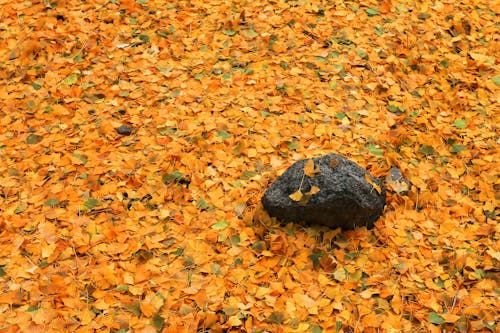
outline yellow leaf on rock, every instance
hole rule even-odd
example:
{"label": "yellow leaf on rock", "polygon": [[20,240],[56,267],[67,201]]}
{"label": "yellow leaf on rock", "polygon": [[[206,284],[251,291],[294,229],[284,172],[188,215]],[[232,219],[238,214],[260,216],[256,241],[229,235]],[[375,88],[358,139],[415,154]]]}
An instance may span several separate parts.
{"label": "yellow leaf on rock", "polygon": [[320,190],[320,188],[316,186],[312,186],[309,192],[308,193],[309,195],[313,195],[318,193]]}
{"label": "yellow leaf on rock", "polygon": [[316,174],[320,172],[320,171],[319,167],[315,167],[315,165],[313,159],[308,159],[304,165],[303,171],[305,175],[312,178],[315,177]]}
{"label": "yellow leaf on rock", "polygon": [[299,202],[303,197],[304,196],[300,189],[293,193],[294,194],[289,195],[290,199],[292,199],[294,201]]}

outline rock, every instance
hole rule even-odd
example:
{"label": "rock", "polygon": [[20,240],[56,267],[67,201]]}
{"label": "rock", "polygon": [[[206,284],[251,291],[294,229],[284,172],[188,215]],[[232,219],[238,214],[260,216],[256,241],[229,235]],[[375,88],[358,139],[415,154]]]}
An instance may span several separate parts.
{"label": "rock", "polygon": [[408,192],[411,188],[411,184],[409,180],[404,177],[400,169],[396,167],[392,167],[385,177],[385,183],[387,187],[390,191],[394,192],[400,195],[408,195]]}
{"label": "rock", "polygon": [[133,128],[126,125],[122,125],[117,128],[116,129],[116,130],[118,134],[128,136],[132,134]]}
{"label": "rock", "polygon": [[326,225],[333,228],[351,229],[364,226],[370,229],[382,213],[385,204],[386,192],[381,182],[367,171],[355,163],[339,155],[333,153],[322,157],[298,161],[288,168],[266,191],[261,200],[264,207],[270,216],[274,217],[283,222],[302,222],[309,225]]}

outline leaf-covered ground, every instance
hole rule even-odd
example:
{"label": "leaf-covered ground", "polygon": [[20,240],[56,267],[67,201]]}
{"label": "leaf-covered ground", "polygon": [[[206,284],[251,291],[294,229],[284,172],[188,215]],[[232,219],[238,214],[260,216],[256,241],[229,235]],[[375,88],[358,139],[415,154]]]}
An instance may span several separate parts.
{"label": "leaf-covered ground", "polygon": [[[0,331],[153,332],[498,332],[500,236],[498,221],[499,179],[499,4],[494,1],[296,1],[32,0],[0,0]],[[383,179],[392,166],[400,169],[413,185],[407,196],[393,187],[384,213],[373,230],[344,231],[286,225],[268,217],[259,204],[264,190],[294,161],[331,152],[343,154]]]}

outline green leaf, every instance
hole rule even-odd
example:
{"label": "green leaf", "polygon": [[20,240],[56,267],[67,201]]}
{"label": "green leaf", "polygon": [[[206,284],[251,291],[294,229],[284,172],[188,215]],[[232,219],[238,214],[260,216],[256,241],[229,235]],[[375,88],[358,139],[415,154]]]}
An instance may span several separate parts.
{"label": "green leaf", "polygon": [[453,144],[450,150],[450,152],[455,153],[459,153],[459,152],[467,150],[467,147],[463,145],[457,144]]}
{"label": "green leaf", "polygon": [[169,36],[168,32],[162,31],[158,31],[157,33],[160,37],[164,38],[168,38]]}
{"label": "green leaf", "polygon": [[328,58],[335,58],[339,56],[340,54],[340,52],[335,51],[331,51],[333,52],[330,52],[328,56],[330,57]]}
{"label": "green leaf", "polygon": [[355,12],[359,11],[359,7],[358,7],[354,5],[349,5],[348,7],[354,12]]}
{"label": "green leaf", "polygon": [[176,170],[175,170],[171,172],[171,173],[163,175],[162,180],[164,184],[168,184],[175,181],[178,181],[184,178],[184,174]]}
{"label": "green leaf", "polygon": [[119,284],[116,288],[117,291],[128,291],[129,289],[128,285],[124,284],[120,285]]}
{"label": "green leaf", "polygon": [[268,319],[268,322],[277,324],[281,324],[284,322],[285,318],[285,314],[281,312],[275,311],[273,312],[272,312]]}
{"label": "green leaf", "polygon": [[14,211],[15,214],[19,214],[23,212],[27,209],[27,205],[23,204],[22,204],[18,206],[17,206],[15,210]]}
{"label": "green leaf", "polygon": [[366,60],[368,59],[368,55],[366,51],[364,49],[360,49],[357,51],[357,55],[361,58]]}
{"label": "green leaf", "polygon": [[240,177],[241,180],[248,180],[253,177],[257,175],[258,174],[254,171],[244,171]]}
{"label": "green leaf", "polygon": [[429,322],[435,324],[440,325],[445,323],[445,321],[441,316],[434,312],[430,312],[429,315]]}
{"label": "green leaf", "polygon": [[294,141],[287,141],[286,144],[289,149],[294,150],[298,149],[299,147],[299,145]]}
{"label": "green leaf", "polygon": [[368,144],[367,147],[371,154],[375,155],[376,157],[380,158],[384,156],[384,150],[377,145],[373,144]]}
{"label": "green leaf", "polygon": [[375,9],[370,8],[366,8],[365,11],[369,17],[375,16],[379,14],[379,11]]}
{"label": "green leaf", "polygon": [[336,328],[335,333],[337,333],[341,330],[342,326],[342,322],[340,321],[336,321]]}
{"label": "green leaf", "polygon": [[6,273],[4,269],[4,266],[0,266],[0,277],[2,277],[6,275]]}
{"label": "green leaf", "polygon": [[307,257],[313,262],[313,268],[316,269],[319,265],[319,259],[324,257],[325,256],[325,252],[321,251],[317,252],[314,252]]}
{"label": "green leaf", "polygon": [[485,271],[482,269],[475,269],[474,272],[475,277],[479,279],[483,279],[485,276]]}
{"label": "green leaf", "polygon": [[352,252],[346,253],[345,258],[350,260],[355,258],[359,256],[360,254],[360,252],[356,251],[354,252]]}
{"label": "green leaf", "polygon": [[85,201],[83,205],[86,209],[90,210],[99,205],[99,200],[94,198],[91,198],[86,201]]}
{"label": "green leaf", "polygon": [[495,85],[500,86],[500,76],[496,76],[492,78],[492,80]]}
{"label": "green leaf", "polygon": [[138,317],[141,315],[140,306],[138,303],[134,303],[136,304],[125,305],[125,309],[126,309],[134,314]]}
{"label": "green leaf", "polygon": [[204,73],[202,70],[202,72],[195,74],[194,77],[196,80],[200,80],[204,77]]}
{"label": "green leaf", "polygon": [[217,222],[211,226],[212,229],[220,231],[226,229],[228,226],[228,222],[226,220],[222,220]]}
{"label": "green leaf", "polygon": [[41,85],[35,82],[34,82],[31,84],[32,86],[35,90],[39,90],[41,89]]}
{"label": "green leaf", "polygon": [[222,271],[220,269],[221,266],[219,264],[215,263],[211,265],[211,270],[214,275],[218,276],[222,275]]}
{"label": "green leaf", "polygon": [[258,36],[259,35],[255,30],[251,29],[250,29],[245,32],[245,36],[248,38],[253,38]]}
{"label": "green leaf", "polygon": [[79,55],[75,55],[77,56],[74,56],[73,60],[79,63],[83,62],[83,58]]}
{"label": "green leaf", "polygon": [[426,145],[422,145],[419,149],[418,153],[419,152],[427,156],[430,155],[434,154],[434,148],[432,146]]}
{"label": "green leaf", "polygon": [[356,120],[360,120],[361,119],[361,115],[357,112],[356,111],[352,111],[348,113],[349,117]]}
{"label": "green leaf", "polygon": [[66,85],[70,85],[70,86],[74,84],[78,81],[79,75],[78,73],[74,73],[66,77],[62,82],[62,84]]}
{"label": "green leaf", "polygon": [[336,112],[335,118],[342,120],[343,119],[347,116],[346,115],[344,112],[338,112],[337,114]]}
{"label": "green leaf", "polygon": [[73,155],[74,157],[79,159],[82,163],[84,166],[88,161],[88,157],[85,155],[77,153],[74,153]]}
{"label": "green leaf", "polygon": [[197,202],[196,207],[199,209],[207,209],[208,207],[208,203],[203,199],[201,199]]}
{"label": "green leaf", "polygon": [[60,201],[56,198],[50,198],[44,202],[45,207],[46,206],[53,207],[57,206],[57,205],[59,202]]}
{"label": "green leaf", "polygon": [[217,132],[216,135],[217,137],[221,137],[222,139],[226,139],[231,137],[231,134],[224,131],[219,131],[221,132]]}
{"label": "green leaf", "polygon": [[396,9],[400,12],[401,12],[405,13],[409,11],[408,10],[404,5],[398,5],[397,7],[396,5]]}
{"label": "green leaf", "polygon": [[454,120],[454,125],[456,128],[463,129],[467,127],[467,121],[464,119],[459,119],[461,118]]}
{"label": "green leaf", "polygon": [[402,107],[397,106],[392,104],[390,104],[385,107],[391,112],[398,114],[402,113],[406,113],[406,109]]}
{"label": "green leaf", "polygon": [[42,141],[43,137],[39,135],[33,134],[29,134],[26,140],[27,145],[28,144],[36,144]]}
{"label": "green leaf", "polygon": [[227,29],[223,29],[222,33],[223,31],[223,35],[224,34],[228,36],[233,36],[237,33],[236,32],[235,30]]}
{"label": "green leaf", "polygon": [[161,314],[157,313],[152,319],[152,322],[153,326],[158,330],[156,331],[161,331],[164,325],[164,318],[159,315]]}
{"label": "green leaf", "polygon": [[321,333],[323,332],[323,328],[322,330],[321,326],[315,325],[311,327],[310,331],[313,333]]}
{"label": "green leaf", "polygon": [[251,249],[257,251],[262,251],[266,249],[266,246],[264,241],[258,241],[253,244],[252,245]]}
{"label": "green leaf", "polygon": [[184,248],[178,247],[180,248],[178,248],[174,251],[170,252],[170,254],[172,254],[176,256],[180,256],[183,255],[184,251]]}
{"label": "green leaf", "polygon": [[147,35],[139,35],[139,39],[144,42],[147,43],[150,41],[150,37]]}
{"label": "green leaf", "polygon": [[423,20],[427,19],[427,18],[431,17],[431,14],[427,13],[420,13],[417,15],[418,19]]}
{"label": "green leaf", "polygon": [[28,312],[34,312],[38,310],[39,308],[39,306],[35,305],[36,306],[31,306],[26,309],[25,311]]}

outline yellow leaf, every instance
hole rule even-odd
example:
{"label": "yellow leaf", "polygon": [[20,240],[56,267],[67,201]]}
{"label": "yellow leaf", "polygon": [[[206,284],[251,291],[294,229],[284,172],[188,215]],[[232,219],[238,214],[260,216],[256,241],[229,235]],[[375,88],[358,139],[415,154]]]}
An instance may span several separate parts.
{"label": "yellow leaf", "polygon": [[141,303],[140,306],[141,313],[146,317],[148,318],[153,316],[156,312],[157,311],[153,305],[154,304],[148,303]]}
{"label": "yellow leaf", "polygon": [[365,180],[379,193],[377,194],[381,194],[382,191],[379,185],[373,180],[371,178],[368,174],[365,174]]}
{"label": "yellow leaf", "polygon": [[320,190],[320,188],[316,186],[312,186],[310,190],[307,194],[311,196],[319,192]]}
{"label": "yellow leaf", "polygon": [[289,194],[290,199],[294,200],[292,201],[297,201],[297,202],[301,200],[303,197],[304,196],[300,189],[297,190],[297,191],[290,195]]}
{"label": "yellow leaf", "polygon": [[315,167],[314,162],[312,159],[309,159],[305,164],[303,170],[305,175],[312,178],[313,176],[314,178],[316,174],[320,172],[320,169],[317,167]]}
{"label": "yellow leaf", "polygon": [[82,325],[87,325],[91,322],[95,315],[89,310],[87,309],[83,309],[78,316]]}
{"label": "yellow leaf", "polygon": [[241,326],[243,324],[241,320],[236,316],[230,316],[228,320],[228,323],[232,326]]}
{"label": "yellow leaf", "polygon": [[454,323],[460,319],[460,316],[449,313],[443,313],[439,315],[444,319],[446,323]]}

